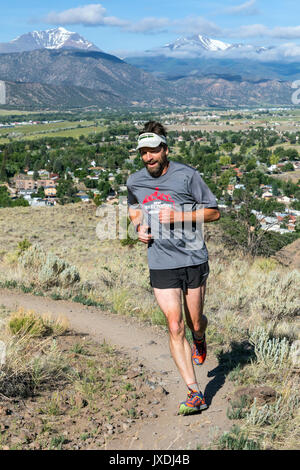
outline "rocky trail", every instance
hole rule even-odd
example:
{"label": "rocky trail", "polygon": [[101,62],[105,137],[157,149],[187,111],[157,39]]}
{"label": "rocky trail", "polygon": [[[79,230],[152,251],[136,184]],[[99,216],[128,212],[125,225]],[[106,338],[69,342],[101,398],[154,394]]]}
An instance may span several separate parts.
{"label": "rocky trail", "polygon": [[217,359],[208,351],[208,356],[204,365],[195,369],[198,381],[207,401],[209,408],[201,413],[191,416],[179,416],[177,412],[179,404],[186,396],[186,388],[180,377],[170,355],[167,333],[158,327],[146,325],[135,318],[127,318],[77,303],[35,296],[5,289],[0,289],[0,304],[10,309],[16,309],[20,307],[31,309],[40,314],[50,314],[54,317],[64,317],[68,319],[72,329],[100,343],[104,341],[117,348],[120,354],[130,358],[134,365],[143,367],[149,377],[155,377],[155,386],[159,386],[168,392],[165,397],[163,407],[154,413],[152,417],[137,423],[135,427],[109,441],[107,449],[114,450],[173,450],[207,448],[212,440],[230,429],[233,423],[227,418],[226,413],[229,398],[233,388],[218,365]]}

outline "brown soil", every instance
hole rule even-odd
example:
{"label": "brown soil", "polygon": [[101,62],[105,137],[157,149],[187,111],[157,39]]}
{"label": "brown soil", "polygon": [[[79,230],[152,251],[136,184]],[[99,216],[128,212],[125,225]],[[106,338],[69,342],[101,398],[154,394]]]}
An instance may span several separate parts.
{"label": "brown soil", "polygon": [[[209,354],[204,365],[196,368],[196,375],[209,407],[204,412],[188,417],[179,416],[177,412],[179,404],[186,396],[186,388],[180,377],[169,351],[167,333],[159,327],[146,325],[135,318],[129,318],[102,311],[95,307],[90,307],[67,301],[55,301],[48,298],[35,296],[5,289],[0,289],[0,304],[10,309],[26,308],[41,314],[47,313],[57,317],[63,316],[69,320],[71,328],[78,334],[83,335],[94,345],[105,342],[117,348],[118,354],[126,366],[125,378],[136,390],[135,394],[139,395],[134,419],[127,423],[119,413],[114,413],[107,428],[107,421],[98,419],[98,424],[102,429],[101,435],[75,443],[78,436],[84,434],[91,417],[85,415],[85,407],[75,423],[70,420],[64,421],[64,429],[67,434],[66,440],[71,442],[69,448],[99,448],[99,444],[106,449],[121,450],[135,449],[154,450],[208,448],[214,439],[230,429],[233,423],[225,416],[233,386],[227,380],[215,357]],[[120,394],[113,403],[115,408],[121,409],[122,399]],[[36,406],[34,402],[29,405],[31,416],[35,416]],[[4,414],[11,407],[9,403],[4,405]],[[65,337],[63,341],[75,341],[74,337]],[[23,410],[22,405],[17,405],[21,407],[18,412],[22,418]]]}
{"label": "brown soil", "polygon": [[284,247],[273,256],[274,260],[275,259],[285,266],[287,266],[291,268],[292,269],[296,269],[300,270],[300,239],[297,239],[292,243]]}

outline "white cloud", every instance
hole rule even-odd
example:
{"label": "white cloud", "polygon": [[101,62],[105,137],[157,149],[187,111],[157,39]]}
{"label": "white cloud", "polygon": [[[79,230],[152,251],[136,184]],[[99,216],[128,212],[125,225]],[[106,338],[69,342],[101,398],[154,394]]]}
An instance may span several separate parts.
{"label": "white cloud", "polygon": [[234,38],[234,37],[243,38],[261,38],[286,39],[288,40],[293,39],[300,39],[300,26],[290,27],[281,27],[269,28],[262,24],[254,24],[250,25],[241,26],[234,30],[223,30],[223,35]]}
{"label": "white cloud", "polygon": [[268,36],[269,31],[267,27],[261,24],[252,24],[254,25],[250,25],[240,26],[240,27],[236,29],[232,29],[224,31],[224,34],[229,36],[228,37],[250,38],[257,37],[264,37]]}
{"label": "white cloud", "polygon": [[70,9],[60,12],[50,12],[47,16],[42,19],[49,24],[72,25],[79,24],[87,26],[112,26],[123,27],[129,24],[128,22],[115,17],[107,16],[106,13],[106,9],[100,4],[92,4],[88,5],[82,6],[75,8]]}
{"label": "white cloud", "polygon": [[[136,22],[112,16],[108,16],[107,11],[100,3],[96,3],[73,8],[59,12],[52,11],[42,19],[48,24],[63,25],[106,26],[115,27],[132,33],[151,34],[166,32],[175,32],[183,35],[187,37],[193,34],[199,34],[208,36],[212,38],[239,38],[243,39],[252,38],[271,38],[281,40],[291,40],[300,38],[300,26],[282,27],[278,26],[273,28],[270,28],[262,24],[257,24],[243,25],[234,29],[225,29],[210,21],[203,17],[191,16],[175,20],[167,18],[155,17],[144,18]],[[251,14],[256,7],[256,0],[249,0],[239,5],[226,9],[226,12]]]}
{"label": "white cloud", "polygon": [[271,30],[269,34],[273,37],[280,39],[299,39],[300,37],[300,26],[297,26],[293,27],[276,27],[272,30]]}
{"label": "white cloud", "polygon": [[247,15],[247,16],[259,14],[259,10],[256,6],[256,0],[249,0],[242,4],[231,7],[225,8],[224,11],[226,13],[236,15]]}
{"label": "white cloud", "polygon": [[134,23],[134,22],[130,24],[125,26],[124,29],[131,32],[138,33],[156,33],[165,31],[169,29],[171,25],[171,21],[167,18],[162,18],[148,17]]}
{"label": "white cloud", "polygon": [[179,20],[173,20],[173,28],[176,32],[186,34],[184,35],[198,34],[210,36],[217,36],[221,35],[222,31],[220,27],[219,27],[214,23],[209,21],[202,17],[194,17],[190,16]]}

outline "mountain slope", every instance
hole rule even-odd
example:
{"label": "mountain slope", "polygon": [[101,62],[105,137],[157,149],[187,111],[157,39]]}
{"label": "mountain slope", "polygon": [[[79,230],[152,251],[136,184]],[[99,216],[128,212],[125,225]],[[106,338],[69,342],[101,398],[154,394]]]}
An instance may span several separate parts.
{"label": "mountain slope", "polygon": [[281,61],[272,61],[266,62],[256,61],[252,59],[224,58],[209,58],[205,57],[197,58],[186,58],[180,59],[173,57],[168,57],[161,55],[153,56],[129,57],[124,59],[127,63],[151,73],[155,76],[168,80],[174,80],[179,78],[196,76],[199,77],[217,77],[230,79],[238,75],[241,79],[246,80],[253,81],[265,79],[274,80],[286,80],[293,81],[299,79],[300,71],[300,61],[293,61],[285,63]]}
{"label": "mountain slope", "polygon": [[128,64],[114,56],[95,51],[49,50],[45,49],[15,54],[0,54],[0,80],[12,82],[32,82],[58,86],[73,86],[103,91],[118,95],[128,102],[134,101],[155,102],[167,101],[172,94],[170,84],[156,79],[151,75]]}
{"label": "mountain slope", "polygon": [[146,106],[200,105],[209,106],[228,106],[277,104],[282,105],[290,104],[293,91],[290,83],[273,80],[259,80],[249,81],[238,75],[232,76],[233,71],[229,69],[226,79],[215,74],[210,77],[191,76],[169,81],[156,78],[152,75],[125,62],[114,56],[95,51],[61,50],[49,50],[45,49],[20,53],[0,54],[0,77],[6,84],[7,105],[19,107],[54,108],[84,107],[93,105],[118,107],[135,105]]}
{"label": "mountain slope", "polygon": [[59,50],[50,50],[46,49],[16,54],[0,54],[0,80],[18,82],[36,82],[51,85],[77,86],[114,93],[123,97],[128,101],[133,100],[150,100],[166,98],[169,93],[170,85],[157,80],[149,74],[126,63],[114,56],[94,51],[89,52],[83,51]]}
{"label": "mountain slope", "polygon": [[99,106],[118,107],[128,105],[127,101],[124,97],[102,90],[94,90],[87,88],[73,86],[53,85],[42,84],[40,83],[5,82],[6,90],[6,102],[10,107],[26,109],[43,109],[47,108],[54,109],[61,109],[80,108],[90,106]]}

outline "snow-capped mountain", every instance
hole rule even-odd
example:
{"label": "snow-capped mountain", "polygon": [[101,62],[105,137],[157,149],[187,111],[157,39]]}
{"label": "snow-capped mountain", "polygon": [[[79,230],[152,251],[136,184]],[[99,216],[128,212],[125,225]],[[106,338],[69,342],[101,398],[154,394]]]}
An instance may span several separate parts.
{"label": "snow-capped mountain", "polygon": [[21,52],[39,49],[78,49],[90,51],[100,51],[100,49],[92,43],[81,36],[78,33],[69,31],[62,27],[55,28],[44,31],[34,31],[20,36],[7,43],[0,43],[0,52]]}
{"label": "snow-capped mountain", "polygon": [[247,78],[254,80],[269,78],[282,79],[288,76],[297,77],[300,69],[297,65],[283,67],[282,63],[290,58],[290,62],[300,63],[295,59],[297,51],[293,45],[279,46],[261,46],[244,43],[230,43],[200,35],[181,37],[163,46],[151,49],[138,54],[125,57],[125,62],[151,73],[157,77],[169,80],[176,80],[186,77],[208,76],[234,79]]}
{"label": "snow-capped mountain", "polygon": [[150,54],[153,55],[164,55],[168,57],[181,58],[188,57],[193,58],[204,56],[209,57],[222,56],[235,57],[233,56],[239,57],[243,54],[247,56],[248,53],[254,54],[261,54],[274,48],[270,47],[263,47],[247,44],[236,43],[232,44],[204,36],[199,34],[187,37],[181,37],[170,43],[158,48],[146,51],[146,55]]}
{"label": "snow-capped mountain", "polygon": [[213,52],[218,51],[223,51],[233,46],[232,45],[218,40],[207,38],[209,37],[198,34],[200,35],[195,35],[187,38],[183,37],[178,38],[175,42],[167,44],[162,47],[171,50],[175,50],[187,48],[198,48]]}

